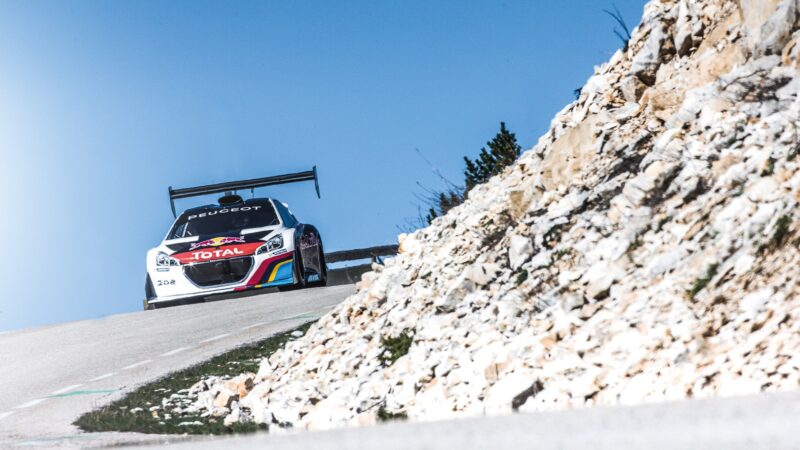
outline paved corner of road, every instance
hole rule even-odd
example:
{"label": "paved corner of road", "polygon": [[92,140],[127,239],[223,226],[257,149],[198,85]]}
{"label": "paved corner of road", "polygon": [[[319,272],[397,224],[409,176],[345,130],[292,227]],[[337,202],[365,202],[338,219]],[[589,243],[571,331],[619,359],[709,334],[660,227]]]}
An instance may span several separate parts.
{"label": "paved corner of road", "polygon": [[153,436],[90,434],[82,433],[71,424],[82,414],[119,398],[135,387],[242,345],[263,339],[319,318],[354,291],[352,284],[247,297],[124,314],[0,334],[0,357],[4,367],[0,389],[0,447],[72,445],[80,441],[79,446],[150,442]]}

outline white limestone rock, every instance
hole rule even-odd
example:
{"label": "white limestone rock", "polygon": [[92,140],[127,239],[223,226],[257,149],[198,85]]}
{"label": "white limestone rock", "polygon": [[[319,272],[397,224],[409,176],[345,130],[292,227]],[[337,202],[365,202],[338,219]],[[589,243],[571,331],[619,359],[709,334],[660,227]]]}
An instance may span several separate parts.
{"label": "white limestone rock", "polygon": [[[188,388],[191,403],[180,409],[234,423],[248,420],[306,430],[373,424],[378,407],[415,421],[511,412],[555,410],[795,389],[800,381],[800,320],[800,251],[795,244],[800,224],[796,211],[800,196],[800,167],[797,140],[800,38],[792,14],[794,3],[784,0],[678,0],[647,2],[642,24],[633,31],[629,48],[597,68],[577,100],[560,111],[538,143],[502,173],[470,191],[469,199],[425,228],[399,237],[400,255],[363,276],[355,293],[261,364],[251,386],[211,376]],[[406,353],[389,366],[381,362],[386,337],[413,335]],[[165,411],[181,397],[171,397],[160,406]]]}
{"label": "white limestone rock", "polygon": [[508,253],[509,260],[511,269],[517,269],[533,255],[533,246],[530,238],[518,235],[512,235],[510,238]]}

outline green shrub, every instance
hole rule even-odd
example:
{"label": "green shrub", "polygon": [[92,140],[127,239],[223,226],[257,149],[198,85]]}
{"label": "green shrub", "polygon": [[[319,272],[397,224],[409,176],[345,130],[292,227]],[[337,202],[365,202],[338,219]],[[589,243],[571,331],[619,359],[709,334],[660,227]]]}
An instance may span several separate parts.
{"label": "green shrub", "polygon": [[706,287],[713,278],[717,273],[719,265],[715,263],[709,266],[707,270],[705,275],[695,280],[695,281],[692,287],[687,293],[687,295],[690,300],[694,300],[695,296]]}
{"label": "green shrub", "polygon": [[662,231],[664,226],[671,221],[673,217],[669,215],[668,215],[659,220],[655,231],[657,232],[661,232]]}
{"label": "green shrub", "polygon": [[386,410],[383,404],[379,409],[377,413],[377,418],[379,422],[387,422],[401,420],[407,420],[408,416],[405,412],[392,413]]}
{"label": "green shrub", "polygon": [[775,165],[776,161],[774,158],[770,157],[771,158],[768,158],[767,162],[764,168],[761,173],[761,176],[769,176],[773,174],[774,172]]}
{"label": "green shrub", "polygon": [[516,280],[516,285],[520,285],[525,281],[526,281],[529,275],[528,271],[526,269],[522,269],[517,273]]}
{"label": "green shrub", "polygon": [[395,337],[386,336],[381,338],[381,345],[383,350],[379,356],[382,364],[387,367],[391,365],[398,359],[407,354],[413,341],[414,334],[413,330],[404,330],[401,334]]}

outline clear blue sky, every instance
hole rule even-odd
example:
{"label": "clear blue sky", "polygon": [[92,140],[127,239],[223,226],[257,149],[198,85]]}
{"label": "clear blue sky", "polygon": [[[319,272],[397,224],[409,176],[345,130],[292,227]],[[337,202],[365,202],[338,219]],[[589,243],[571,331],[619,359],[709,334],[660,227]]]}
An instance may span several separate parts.
{"label": "clear blue sky", "polygon": [[[542,1],[262,1],[258,2],[100,1],[3,1],[0,6],[0,186],[3,197],[0,218],[3,254],[0,264],[0,331],[141,309],[146,250],[158,244],[172,221],[165,189],[309,169],[318,165],[323,199],[316,199],[311,184],[261,191],[289,203],[298,217],[321,228],[328,251],[394,242],[400,226],[417,215],[419,184],[435,189],[443,186],[415,149],[419,149],[446,177],[460,182],[463,155],[475,155],[504,120],[527,150],[547,128],[552,115],[573,99],[573,93],[619,46],[611,20],[600,11],[613,3],[595,0]],[[638,23],[645,0],[614,0],[631,27]],[[183,201],[184,208],[203,202]]]}

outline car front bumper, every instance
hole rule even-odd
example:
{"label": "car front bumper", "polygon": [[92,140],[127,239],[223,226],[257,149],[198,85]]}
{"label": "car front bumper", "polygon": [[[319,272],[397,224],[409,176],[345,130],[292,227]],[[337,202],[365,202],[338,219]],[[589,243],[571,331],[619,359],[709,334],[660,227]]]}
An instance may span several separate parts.
{"label": "car front bumper", "polygon": [[[213,295],[257,289],[295,284],[293,252],[286,251],[276,254],[254,255],[235,259],[240,260],[247,258],[251,260],[245,268],[243,261],[221,260],[204,263],[202,268],[190,265],[148,268],[148,275],[152,284],[153,297],[146,300],[150,304],[165,303]],[[213,273],[215,269],[226,272],[218,274]]]}

